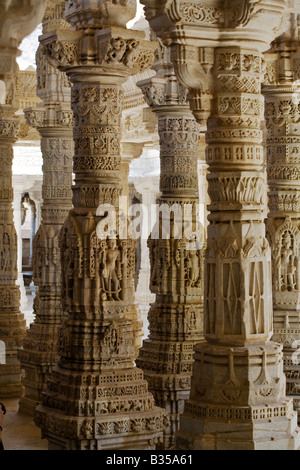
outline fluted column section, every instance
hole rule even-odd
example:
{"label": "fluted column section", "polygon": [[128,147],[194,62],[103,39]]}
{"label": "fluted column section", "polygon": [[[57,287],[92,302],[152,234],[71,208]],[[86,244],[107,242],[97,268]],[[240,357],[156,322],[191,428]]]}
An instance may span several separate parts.
{"label": "fluted column section", "polygon": [[[173,61],[177,76],[189,88],[192,108],[197,120],[203,125],[208,114],[206,138],[207,144],[206,158],[208,166],[208,191],[211,198],[205,267],[204,310],[204,341],[196,346],[196,350],[190,397],[185,404],[176,441],[177,448],[201,450],[299,449],[300,435],[292,400],[286,396],[281,345],[270,341],[273,331],[271,268],[271,250],[266,237],[264,219],[264,204],[266,188],[263,176],[263,154],[261,124],[264,108],[261,86],[263,75],[262,53],[280,32],[288,5],[285,0],[257,1],[214,1],[201,5],[194,3],[190,7],[179,0],[175,8],[169,8],[169,3],[146,0],[146,14],[154,28],[171,47]],[[213,98],[209,107],[209,94]]]}
{"label": "fluted column section", "polygon": [[[153,398],[149,392],[141,370],[134,367],[137,336],[137,319],[134,304],[134,240],[121,235],[117,222],[114,228],[106,218],[104,204],[116,212],[118,221],[119,196],[121,195],[120,174],[121,159],[120,154],[122,95],[121,84],[131,75],[152,64],[154,44],[143,41],[144,33],[134,32],[125,29],[125,24],[134,14],[133,4],[104,3],[87,0],[81,3],[66,2],[66,19],[77,28],[66,32],[60,30],[43,36],[42,41],[50,61],[66,72],[72,84],[72,106],[74,117],[74,139],[75,143],[73,201],[74,209],[70,213],[61,233],[60,246],[62,258],[62,292],[65,310],[68,315],[60,336],[59,352],[60,358],[48,381],[42,404],[37,407],[35,422],[42,430],[42,436],[48,439],[50,449],[153,449],[162,435],[164,411],[154,407]],[[100,233],[108,221],[108,238]]]}
{"label": "fluted column section", "polygon": [[17,349],[21,346],[25,334],[26,324],[23,314],[20,311],[20,289],[16,282],[18,278],[17,253],[17,237],[14,224],[12,203],[13,203],[12,171],[13,151],[13,146],[16,141],[19,128],[19,121],[15,115],[13,110],[10,106],[2,105],[2,111],[0,115],[0,165],[1,169],[0,174],[0,341],[5,344],[5,361],[1,361],[0,368],[0,397],[3,398],[20,396],[22,390],[20,365],[17,359]]}
{"label": "fluted column section", "polygon": [[267,226],[267,233],[272,249],[272,269],[274,320],[274,331],[273,340],[283,343],[284,363],[284,369],[287,379],[287,394],[293,396],[295,408],[298,412],[298,424],[300,419],[300,258],[300,136],[299,85],[300,43],[298,38],[299,30],[297,16],[294,12],[291,16],[289,30],[273,42],[270,52],[265,55],[266,64],[265,85],[263,89],[266,101],[267,153],[267,170],[269,190],[269,210]]}
{"label": "fluted column section", "polygon": [[158,74],[153,78],[138,83],[142,90],[146,101],[157,116],[160,141],[160,153],[161,167],[160,186],[161,196],[156,202],[162,210],[147,243],[150,251],[151,270],[150,287],[152,293],[156,294],[156,301],[152,304],[148,315],[150,332],[149,339],[145,339],[136,364],[142,368],[157,405],[166,409],[170,419],[170,425],[165,432],[162,449],[173,448],[175,441],[175,433],[179,428],[179,418],[184,408],[185,400],[189,397],[193,362],[194,346],[200,341],[202,329],[203,285],[203,254],[200,249],[203,244],[203,233],[201,240],[200,228],[197,224],[198,185],[197,170],[197,154],[199,142],[199,128],[186,99],[186,91],[177,81],[170,59],[170,50],[161,47],[159,60],[154,67]]}
{"label": "fluted column section", "polygon": [[[19,403],[19,412],[33,416],[36,405],[41,401],[43,391],[46,385],[46,379],[58,361],[58,342],[59,330],[64,315],[61,298],[61,256],[59,244],[60,231],[72,206],[72,190],[73,134],[73,115],[71,109],[71,86],[65,74],[56,70],[47,60],[40,45],[36,54],[37,65],[37,94],[44,102],[38,107],[25,109],[25,115],[28,125],[36,127],[41,136],[41,148],[43,156],[42,221],[34,240],[33,267],[33,278],[37,291],[34,303],[35,320],[26,334],[23,346],[19,351],[19,358],[25,373],[23,381],[25,392]],[[53,1],[48,4],[43,23],[43,33],[51,31],[55,25],[67,28],[68,24],[64,20],[64,2]]]}

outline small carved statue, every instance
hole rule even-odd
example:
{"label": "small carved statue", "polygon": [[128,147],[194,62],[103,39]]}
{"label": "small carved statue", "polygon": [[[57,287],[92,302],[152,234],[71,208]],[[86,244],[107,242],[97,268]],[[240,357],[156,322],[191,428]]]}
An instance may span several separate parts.
{"label": "small carved statue", "polygon": [[160,247],[154,245],[153,248],[153,263],[151,275],[151,285],[156,286],[159,278],[159,276],[161,273],[161,266],[160,251]]}
{"label": "small carved statue", "polygon": [[2,248],[0,252],[0,269],[5,272],[10,271],[12,264],[10,249],[10,241],[8,233],[4,233],[3,238],[3,243]]}
{"label": "small carved statue", "polygon": [[119,294],[121,290],[121,285],[120,281],[122,280],[121,265],[121,254],[116,244],[116,239],[108,239],[107,244],[107,248],[104,252],[103,256],[102,271],[103,289],[104,293],[103,300],[114,300],[118,301],[121,300]]}
{"label": "small carved statue", "polygon": [[293,249],[293,243],[291,235],[288,231],[283,236],[282,242],[282,246],[280,260],[280,286],[282,291],[296,291],[296,267],[295,263],[296,259]]}
{"label": "small carved statue", "polygon": [[188,282],[188,286],[193,287],[198,287],[199,285],[200,273],[199,254],[197,250],[188,250],[187,253],[187,260]]}

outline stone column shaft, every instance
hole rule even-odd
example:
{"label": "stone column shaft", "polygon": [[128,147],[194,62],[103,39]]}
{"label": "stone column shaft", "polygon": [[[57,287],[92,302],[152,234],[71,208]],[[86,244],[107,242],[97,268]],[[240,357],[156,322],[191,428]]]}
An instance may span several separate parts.
{"label": "stone column shaft", "polygon": [[[65,315],[62,304],[61,291],[61,284],[63,273],[61,268],[60,233],[72,206],[72,170],[74,145],[73,140],[73,114],[71,108],[71,85],[64,73],[59,71],[49,63],[40,45],[36,53],[37,71],[37,95],[42,99],[42,103],[34,108],[28,108],[24,110],[28,125],[36,128],[41,136],[41,148],[43,156],[43,174],[41,223],[34,239],[33,268],[33,280],[37,290],[34,305],[35,320],[26,334],[23,347],[19,352],[19,357],[25,372],[23,383],[26,391],[20,401],[19,411],[33,416],[35,408],[42,399],[42,393],[46,387],[46,379],[52,373],[52,367],[58,363],[58,346],[59,330]],[[67,29],[68,25],[64,19],[64,10],[65,2],[53,0],[48,3],[43,22],[43,34],[52,31],[55,26]]]}
{"label": "stone column shaft", "polygon": [[64,317],[61,298],[61,269],[59,239],[61,229],[72,206],[72,170],[73,142],[71,122],[69,127],[49,127],[39,128],[42,138],[41,143],[44,163],[43,168],[43,189],[42,222],[34,239],[33,280],[37,289],[34,305],[35,320],[26,335],[23,346],[19,353],[19,358],[25,371],[23,383],[26,392],[20,401],[19,411],[33,416],[36,405],[41,401],[46,384],[46,378],[51,374],[52,368],[58,361],[58,344],[59,328]]}
{"label": "stone column shaft", "polygon": [[13,199],[12,176],[13,144],[17,141],[17,135],[20,123],[14,114],[17,108],[15,100],[9,106],[7,99],[7,93],[9,85],[17,70],[16,58],[19,53],[18,46],[23,38],[32,32],[42,17],[46,6],[46,0],[32,0],[28,2],[22,2],[21,9],[19,2],[2,2],[1,7],[0,30],[0,78],[5,83],[2,89],[2,102],[0,114],[0,161],[1,165],[0,180],[0,309],[0,347],[1,353],[0,376],[0,398],[19,396],[22,390],[20,365],[17,359],[17,350],[21,345],[25,333],[26,323],[24,318],[20,311],[20,288],[15,284],[18,278],[17,255],[17,238],[13,220],[13,211],[12,207]]}
{"label": "stone column shaft", "polygon": [[18,278],[17,253],[17,238],[13,218],[13,210],[12,206],[13,200],[12,175],[13,146],[17,139],[17,134],[19,126],[18,120],[14,115],[13,111],[10,107],[3,105],[3,110],[0,116],[0,162],[1,166],[0,179],[0,286],[0,341],[5,344],[5,355],[3,363],[0,364],[0,398],[20,396],[22,391],[21,380],[21,372],[20,365],[17,359],[17,350],[22,344],[26,326],[24,318],[20,311],[20,289],[16,282]]}
{"label": "stone column shaft", "polygon": [[[158,72],[156,77],[138,83],[142,90],[146,100],[157,116],[160,141],[160,154],[161,166],[160,187],[161,195],[157,202],[158,206],[168,208],[167,213],[159,216],[148,241],[150,252],[151,269],[150,288],[152,293],[156,294],[156,300],[152,305],[148,314],[150,335],[144,341],[136,364],[142,368],[157,405],[166,409],[170,419],[170,425],[165,433],[162,449],[172,448],[175,443],[175,434],[179,427],[179,418],[184,408],[185,401],[189,396],[193,361],[194,345],[200,341],[202,331],[203,283],[203,254],[201,248],[203,241],[197,221],[198,188],[197,167],[197,154],[199,146],[199,128],[186,100],[186,90],[178,84],[172,66],[168,61],[169,55],[168,49],[164,48],[162,53],[164,60],[158,61],[154,67]],[[197,236],[192,236],[193,231]]]}

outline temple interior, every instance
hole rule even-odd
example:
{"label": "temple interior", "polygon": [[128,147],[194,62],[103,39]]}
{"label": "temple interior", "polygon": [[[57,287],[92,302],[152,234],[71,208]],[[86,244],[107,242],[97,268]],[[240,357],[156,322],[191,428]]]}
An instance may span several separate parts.
{"label": "temple interior", "polygon": [[1,3],[0,32],[0,401],[6,409],[0,434],[5,450],[195,451],[200,450],[300,450],[300,0],[141,0],[11,0]]}

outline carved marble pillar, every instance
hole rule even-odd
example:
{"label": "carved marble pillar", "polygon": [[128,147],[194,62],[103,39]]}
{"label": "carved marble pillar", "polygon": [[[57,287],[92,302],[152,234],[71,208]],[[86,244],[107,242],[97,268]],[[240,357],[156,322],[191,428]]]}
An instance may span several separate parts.
{"label": "carved marble pillar", "polygon": [[300,356],[299,352],[300,342],[300,173],[299,169],[300,161],[300,117],[299,104],[300,54],[299,27],[297,23],[297,16],[294,12],[291,17],[288,31],[274,41],[270,50],[265,56],[266,64],[265,85],[263,89],[266,101],[267,153],[267,167],[269,191],[269,210],[267,226],[267,233],[272,249],[272,275],[273,285],[274,331],[273,340],[283,344],[284,360],[284,369],[287,379],[287,394],[293,396],[295,408],[298,412],[298,423],[300,419]]}
{"label": "carved marble pillar", "polygon": [[[153,27],[171,47],[174,66],[178,77],[190,90],[191,105],[198,121],[204,124],[208,115],[206,138],[207,143],[208,189],[211,198],[205,268],[204,329],[205,340],[196,347],[190,399],[186,402],[176,441],[178,449],[223,449],[299,449],[300,435],[292,400],[286,396],[281,344],[271,342],[273,322],[271,277],[271,250],[265,235],[263,196],[266,190],[262,173],[263,157],[261,123],[264,108],[261,87],[263,72],[262,54],[281,31],[287,4],[285,0],[259,1],[212,1],[188,5],[179,0],[174,10],[166,3],[145,0],[147,17]],[[209,93],[214,97],[209,108]]]}
{"label": "carved marble pillar", "polygon": [[43,107],[25,110],[25,114],[28,124],[36,126],[41,136],[41,145],[43,156],[43,190],[42,222],[36,235],[34,241],[33,280],[37,289],[37,293],[34,303],[35,320],[26,335],[23,347],[19,352],[19,358],[25,373],[24,383],[25,393],[20,401],[19,408],[20,412],[33,415],[35,407],[41,400],[41,396],[46,384],[46,378],[51,372],[53,366],[57,363],[58,357],[57,353],[59,330],[63,317],[61,298],[61,271],[59,239],[61,229],[72,206],[72,167],[73,147],[72,124],[73,118],[70,103],[70,85],[65,75],[53,68],[38,51],[38,77],[39,83],[38,92],[41,96],[47,94]]}
{"label": "carved marble pillar", "polygon": [[25,392],[19,403],[19,412],[33,415],[36,406],[41,400],[41,395],[45,387],[47,377],[58,360],[57,348],[58,344],[59,328],[64,317],[62,309],[61,294],[61,270],[59,240],[60,232],[72,205],[71,200],[73,143],[72,134],[72,127],[65,125],[49,127],[49,122],[45,118],[46,128],[39,127],[42,138],[42,150],[44,162],[43,169],[43,191],[42,222],[34,240],[33,277],[34,284],[37,289],[34,301],[34,309],[35,319],[27,333],[22,347],[19,351],[19,359],[25,372],[23,383]]}
{"label": "carved marble pillar", "polygon": [[[121,193],[120,176],[120,152],[122,97],[121,86],[128,76],[149,67],[152,62],[155,44],[144,41],[144,33],[126,30],[124,25],[136,12],[131,3],[85,1],[79,2],[67,1],[65,18],[77,29],[59,30],[44,35],[41,40],[50,61],[66,72],[72,84],[72,105],[74,116],[74,139],[75,143],[73,201],[74,207],[62,229],[60,243],[63,270],[62,289],[65,310],[68,315],[60,334],[59,361],[48,381],[42,404],[37,407],[35,421],[44,438],[48,439],[50,449],[153,449],[161,437],[166,417],[163,410],[156,408],[141,370],[134,367],[136,351],[136,313],[134,305],[134,260],[135,240],[120,235],[118,219],[119,197]],[[117,217],[116,233],[110,232],[108,239],[100,232],[106,221],[104,203],[115,209]]]}
{"label": "carved marble pillar", "polygon": [[20,311],[20,288],[16,283],[18,276],[17,256],[18,256],[17,236],[14,225],[12,204],[13,200],[12,175],[13,146],[17,139],[19,124],[18,118],[14,115],[14,111],[10,106],[2,105],[0,116],[0,165],[1,169],[0,176],[0,285],[0,341],[5,342],[6,352],[5,364],[0,363],[0,398],[21,396],[22,387],[21,384],[21,372],[20,365],[17,359],[17,349],[21,346],[25,333],[26,323],[23,315]]}
{"label": "carved marble pillar", "polygon": [[[178,83],[170,59],[170,52],[168,48],[160,47],[156,62],[153,67],[157,72],[156,77],[137,82],[143,92],[146,101],[157,116],[160,141],[160,155],[161,167],[160,186],[161,196],[157,199],[157,204],[168,209],[165,215],[160,214],[148,241],[151,265],[150,289],[156,296],[156,300],[151,306],[148,316],[150,333],[149,338],[144,341],[136,363],[144,372],[157,405],[166,409],[170,419],[170,426],[166,429],[161,449],[173,448],[175,441],[175,433],[179,427],[179,418],[184,408],[184,402],[189,396],[192,370],[194,347],[200,340],[202,331],[203,283],[203,255],[201,251],[203,240],[196,225],[198,204],[197,154],[199,142],[199,128],[186,100],[186,89]],[[192,232],[198,235],[193,237]]]}

